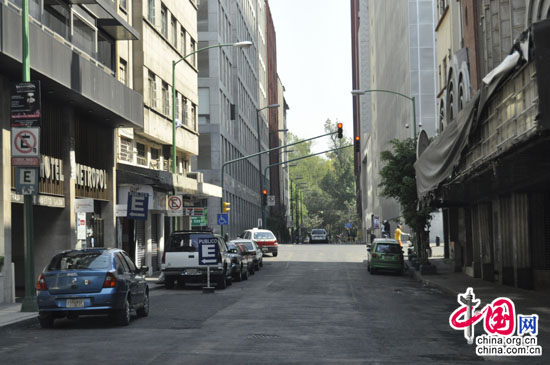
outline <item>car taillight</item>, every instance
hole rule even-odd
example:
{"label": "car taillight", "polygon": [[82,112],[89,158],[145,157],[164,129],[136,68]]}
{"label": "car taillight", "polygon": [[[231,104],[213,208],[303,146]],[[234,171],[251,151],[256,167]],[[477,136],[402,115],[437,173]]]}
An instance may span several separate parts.
{"label": "car taillight", "polygon": [[249,252],[253,255],[256,255],[256,251],[251,251]]}
{"label": "car taillight", "polygon": [[376,258],[377,256],[376,252],[375,254],[374,252],[372,255],[373,258]]}
{"label": "car taillight", "polygon": [[36,290],[41,291],[47,291],[48,289],[43,274],[41,274],[38,279],[36,287]]}
{"label": "car taillight", "polygon": [[166,262],[166,251],[163,251],[162,258],[162,264],[165,264]]}
{"label": "car taillight", "polygon": [[116,280],[115,276],[111,273],[107,273],[104,281],[103,288],[112,288],[116,287]]}

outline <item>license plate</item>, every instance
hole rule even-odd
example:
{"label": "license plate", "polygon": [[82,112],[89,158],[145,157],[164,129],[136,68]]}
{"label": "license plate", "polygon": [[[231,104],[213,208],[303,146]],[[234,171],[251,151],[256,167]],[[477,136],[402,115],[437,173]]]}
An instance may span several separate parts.
{"label": "license plate", "polygon": [[268,252],[268,249],[266,248],[262,248],[262,252]]}
{"label": "license plate", "polygon": [[66,307],[69,308],[85,307],[84,306],[84,299],[67,299],[66,303]]}
{"label": "license plate", "polygon": [[187,274],[194,275],[198,273],[198,270],[196,269],[188,269],[187,272]]}

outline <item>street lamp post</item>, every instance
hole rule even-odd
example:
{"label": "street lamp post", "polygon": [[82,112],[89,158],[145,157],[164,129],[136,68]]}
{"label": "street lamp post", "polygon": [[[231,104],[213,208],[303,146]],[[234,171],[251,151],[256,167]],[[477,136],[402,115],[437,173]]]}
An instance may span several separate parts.
{"label": "street lamp post", "polygon": [[[256,109],[257,132],[258,144],[258,152],[259,154],[262,150],[261,145],[260,122],[260,112],[265,109],[277,108],[281,106],[278,104],[270,104],[260,109]],[[259,162],[259,188],[258,192],[261,193],[262,189],[262,165],[261,161],[262,157],[260,153],[258,156]],[[261,227],[265,229],[267,227]],[[263,206],[262,209],[263,211]]]}
{"label": "street lamp post", "polygon": [[415,97],[413,96],[411,97],[401,93],[389,90],[377,89],[371,89],[369,90],[353,90],[351,91],[352,95],[357,96],[363,95],[367,93],[376,92],[388,93],[400,96],[405,98],[411,101],[412,103],[413,124],[413,128],[414,138],[415,140],[417,135],[416,133],[416,129],[417,125],[416,120],[416,112]]}

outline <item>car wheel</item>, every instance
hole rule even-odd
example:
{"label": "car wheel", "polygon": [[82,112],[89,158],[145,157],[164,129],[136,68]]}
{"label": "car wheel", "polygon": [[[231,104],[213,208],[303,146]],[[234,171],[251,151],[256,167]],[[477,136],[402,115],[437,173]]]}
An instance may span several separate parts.
{"label": "car wheel", "polygon": [[242,281],[242,278],[243,274],[242,276],[243,269],[242,264],[238,273],[239,274],[235,276],[235,280],[238,282]]}
{"label": "car wheel", "polygon": [[274,257],[277,257],[278,256],[278,252],[276,251],[272,253],[273,258]]}
{"label": "car wheel", "polygon": [[249,273],[252,275],[256,274],[255,273],[254,267],[253,263],[250,267],[249,265]]}
{"label": "car wheel", "polygon": [[175,280],[171,278],[165,278],[165,288],[168,289],[174,289],[175,285]]}
{"label": "car wheel", "polygon": [[370,271],[370,266],[367,261],[367,271]]}
{"label": "car wheel", "polygon": [[226,289],[227,287],[227,282],[226,278],[225,273],[224,274],[223,272],[218,281],[217,288],[221,290]]}
{"label": "car wheel", "polygon": [[399,271],[398,269],[398,275],[401,276],[404,274],[404,270],[402,267]]}
{"label": "car wheel", "polygon": [[375,274],[375,269],[371,267],[370,270],[370,274],[373,275]]}
{"label": "car wheel", "polygon": [[259,263],[260,267],[263,267],[263,259],[259,261],[261,262]]}
{"label": "car wheel", "polygon": [[258,262],[255,266],[255,270],[258,271],[260,270],[260,265]]}
{"label": "car wheel", "polygon": [[53,328],[54,326],[55,319],[53,315],[50,313],[44,313],[40,312],[38,317],[40,324],[41,328]]}
{"label": "car wheel", "polygon": [[141,317],[145,317],[148,316],[149,312],[149,294],[150,293],[146,292],[143,304],[143,306],[137,310],[137,315]]}
{"label": "car wheel", "polygon": [[249,276],[249,272],[250,271],[246,270],[241,273],[242,275],[242,280],[248,280]]}
{"label": "car wheel", "polygon": [[129,325],[130,321],[130,305],[128,299],[128,297],[126,297],[123,304],[123,307],[116,312],[116,323],[120,326],[125,326]]}

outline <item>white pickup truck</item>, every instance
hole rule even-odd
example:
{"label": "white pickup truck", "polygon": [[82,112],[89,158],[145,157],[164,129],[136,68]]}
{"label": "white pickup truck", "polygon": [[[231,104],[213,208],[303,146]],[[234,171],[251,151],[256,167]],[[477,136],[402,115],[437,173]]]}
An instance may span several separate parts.
{"label": "white pickup truck", "polygon": [[166,288],[171,289],[175,287],[176,283],[182,287],[188,284],[204,284],[207,280],[207,265],[199,264],[199,251],[198,253],[199,242],[214,242],[218,244],[218,248],[219,254],[216,263],[209,265],[210,269],[211,281],[216,283],[219,289],[225,289],[228,284],[231,284],[231,260],[225,242],[221,236],[214,234],[210,231],[192,230],[185,231],[175,231],[171,233],[165,247],[162,259],[162,270],[164,275]]}

